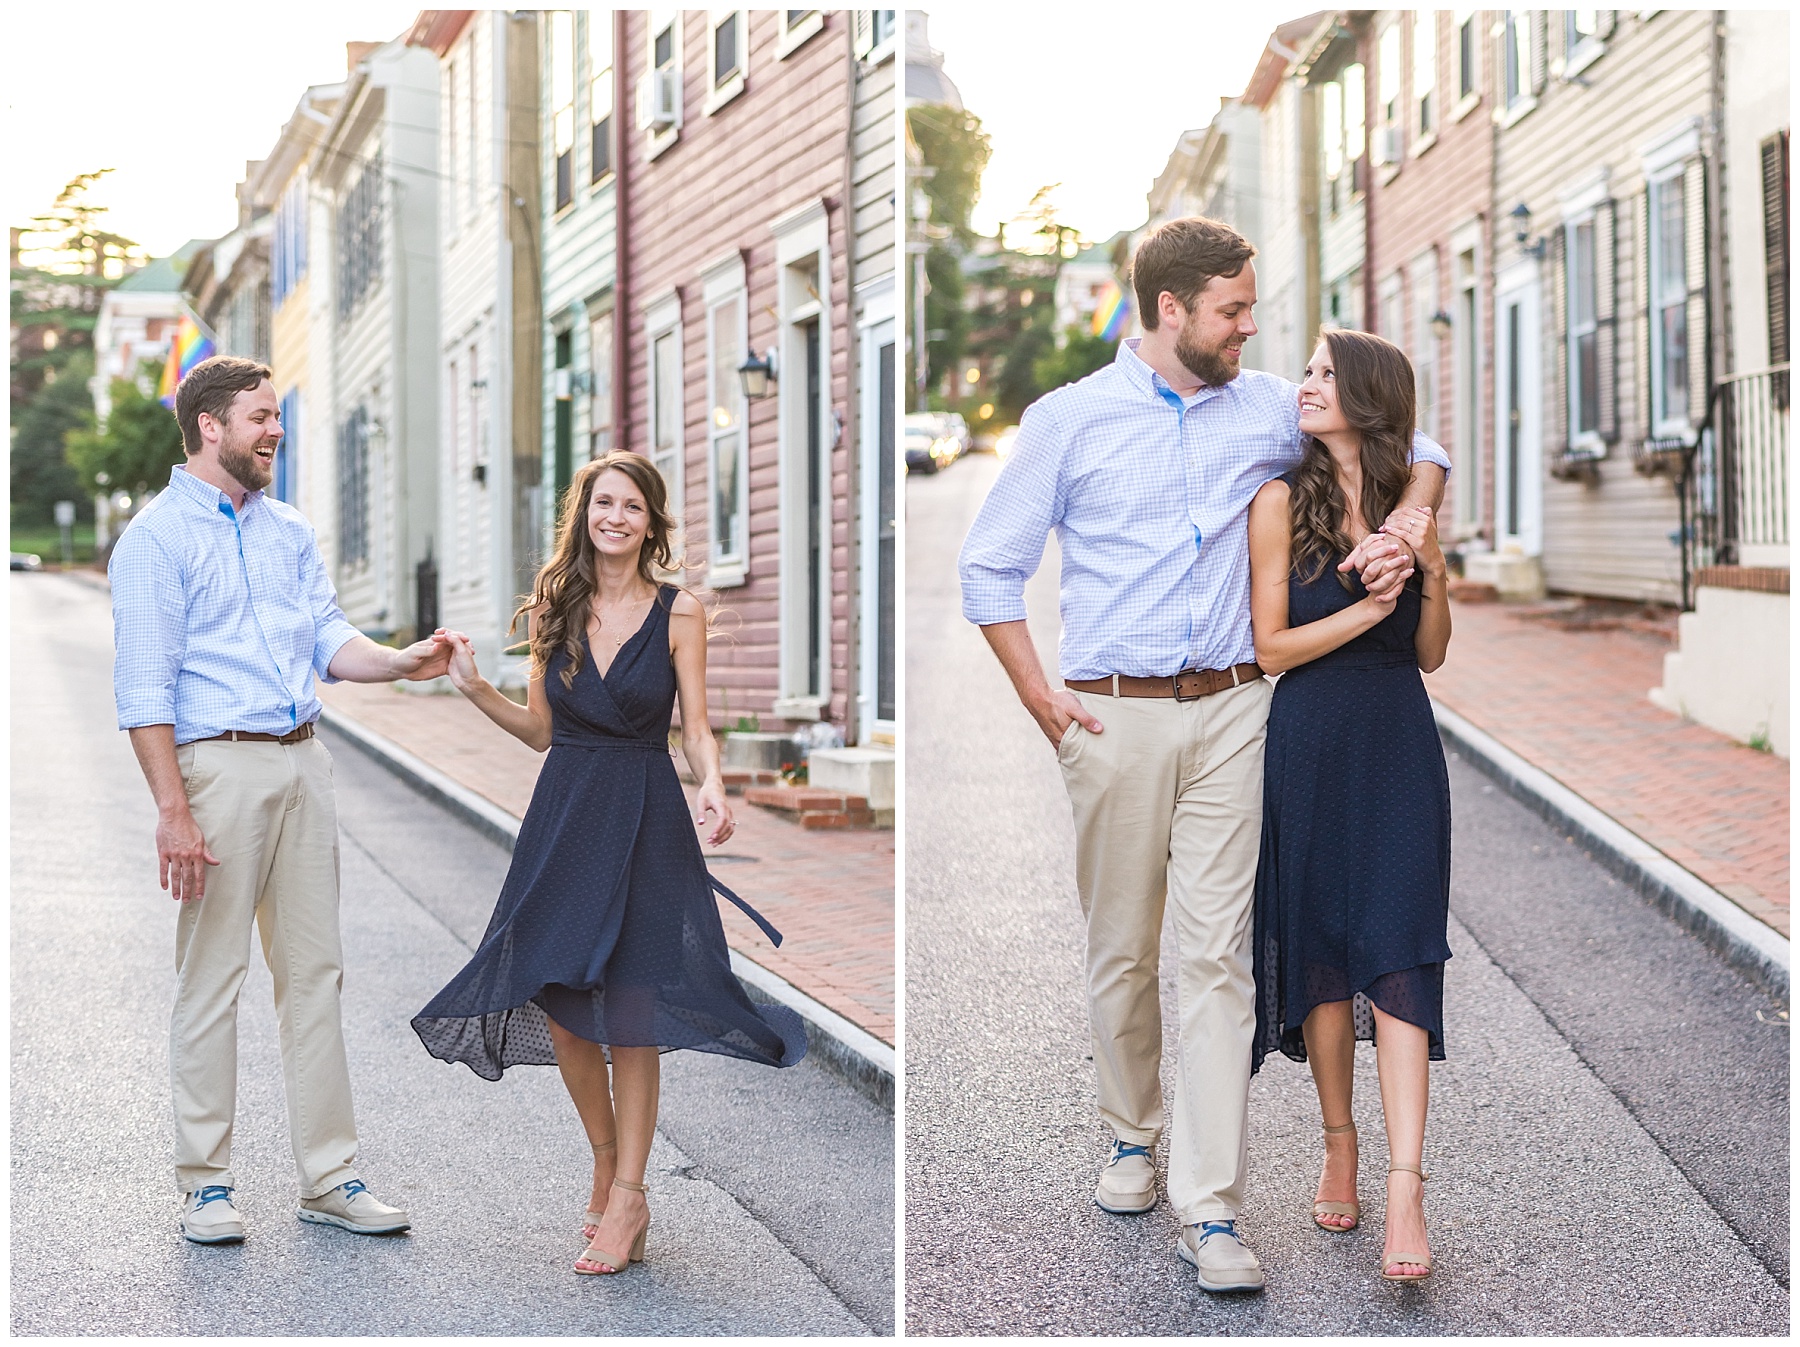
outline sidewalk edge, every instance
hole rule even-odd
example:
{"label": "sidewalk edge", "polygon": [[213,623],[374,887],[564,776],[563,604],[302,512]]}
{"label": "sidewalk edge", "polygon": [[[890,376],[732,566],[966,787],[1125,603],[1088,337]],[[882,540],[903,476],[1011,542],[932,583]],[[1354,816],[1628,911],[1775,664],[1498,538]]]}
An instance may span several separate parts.
{"label": "sidewalk edge", "polygon": [[1601,863],[1693,933],[1730,964],[1785,999],[1790,987],[1790,941],[1607,814],[1434,698],[1431,704],[1442,737],[1478,768],[1539,815],[1574,834]]}
{"label": "sidewalk edge", "polygon": [[[784,1005],[798,1013],[809,1032],[809,1052],[860,1092],[890,1110],[894,1104],[895,1050],[771,971],[733,949],[729,951],[733,973],[747,986],[753,999]],[[520,820],[389,739],[327,705],[320,714],[322,723],[421,793],[510,852],[516,844]]]}

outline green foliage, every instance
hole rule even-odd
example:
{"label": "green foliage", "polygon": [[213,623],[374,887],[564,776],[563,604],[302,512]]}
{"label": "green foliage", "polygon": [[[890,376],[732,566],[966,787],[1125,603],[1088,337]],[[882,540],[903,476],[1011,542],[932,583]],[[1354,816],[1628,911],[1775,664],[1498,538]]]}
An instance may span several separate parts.
{"label": "green foliage", "polygon": [[1033,373],[1038,388],[1044,393],[1076,381],[1111,363],[1116,355],[1118,341],[1101,339],[1084,326],[1065,329],[1063,344],[1046,353],[1034,364]]}
{"label": "green foliage", "polygon": [[11,523],[44,526],[52,522],[54,501],[75,500],[82,517],[91,519],[91,503],[85,500],[81,482],[64,455],[64,437],[93,425],[93,405],[87,382],[93,367],[91,352],[75,351],[13,418],[10,464]]}
{"label": "green foliage", "polygon": [[[173,414],[131,380],[117,379],[111,383],[111,408],[104,432],[86,427],[70,431],[64,441],[68,460],[89,492],[99,489],[98,474],[107,475],[106,489],[136,496],[166,485],[171,465],[184,461],[180,432]],[[153,385],[158,366],[155,361],[144,361],[139,376]]]}
{"label": "green foliage", "polygon": [[908,127],[929,171],[921,184],[930,204],[929,221],[947,228],[965,246],[974,239],[969,217],[979,196],[981,178],[991,154],[991,141],[975,114],[943,105],[920,105],[907,109]]}

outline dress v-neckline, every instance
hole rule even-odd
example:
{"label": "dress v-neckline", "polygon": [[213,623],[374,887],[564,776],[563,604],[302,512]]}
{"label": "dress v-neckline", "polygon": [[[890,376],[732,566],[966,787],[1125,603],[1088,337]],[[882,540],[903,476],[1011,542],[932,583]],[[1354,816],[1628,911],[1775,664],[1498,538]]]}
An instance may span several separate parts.
{"label": "dress v-neckline", "polygon": [[584,639],[587,643],[589,660],[604,685],[612,668],[616,666],[627,648],[631,646],[648,627],[661,594],[660,586],[652,597],[643,620],[633,634],[624,641],[615,652],[606,669],[600,669],[592,641],[587,639],[584,627]]}

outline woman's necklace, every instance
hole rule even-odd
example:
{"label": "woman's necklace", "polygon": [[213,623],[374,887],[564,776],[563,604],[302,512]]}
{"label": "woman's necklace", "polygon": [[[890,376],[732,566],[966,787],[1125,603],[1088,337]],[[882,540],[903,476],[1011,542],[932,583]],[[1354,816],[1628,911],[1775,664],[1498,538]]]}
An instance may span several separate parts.
{"label": "woman's necklace", "polygon": [[[637,608],[648,606],[645,600],[633,600],[623,604],[611,604],[603,607],[597,599],[590,604],[590,644],[596,634],[605,640],[611,649],[611,656],[615,657],[633,630],[628,620]],[[608,665],[612,662],[609,656]]]}

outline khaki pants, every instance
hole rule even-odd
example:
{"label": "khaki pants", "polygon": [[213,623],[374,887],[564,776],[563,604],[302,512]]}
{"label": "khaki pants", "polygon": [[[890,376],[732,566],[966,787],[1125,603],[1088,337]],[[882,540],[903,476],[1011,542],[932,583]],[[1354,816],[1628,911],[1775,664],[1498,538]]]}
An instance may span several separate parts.
{"label": "khaki pants", "polygon": [[211,1184],[237,1186],[229,1165],[236,1099],[238,998],[249,964],[249,936],[254,921],[273,979],[292,1145],[302,1197],[315,1197],[353,1178],[357,1146],[339,1004],[343,967],[338,926],[338,841],[330,755],[317,738],[295,743],[208,741],[178,747],[177,756],[191,810],[219,866],[207,868],[205,897],[182,905],[176,939],[177,988],[171,1025],[170,1060],[176,1128],[176,1182],[183,1193]]}
{"label": "khaki pants", "polygon": [[1160,1074],[1162,1039],[1158,967],[1165,896],[1172,896],[1177,951],[1180,1032],[1167,1182],[1170,1201],[1183,1223],[1235,1218],[1241,1205],[1246,1156],[1246,1116],[1254,1011],[1251,923],[1261,827],[1264,737],[1272,685],[1260,679],[1192,702],[1075,693],[1105,728],[1097,735],[1073,724],[1057,751],[1074,812],[1078,890],[1087,924],[1086,965],[1100,1111],[1117,1137],[1128,1144],[1154,1146],[1165,1125]]}

